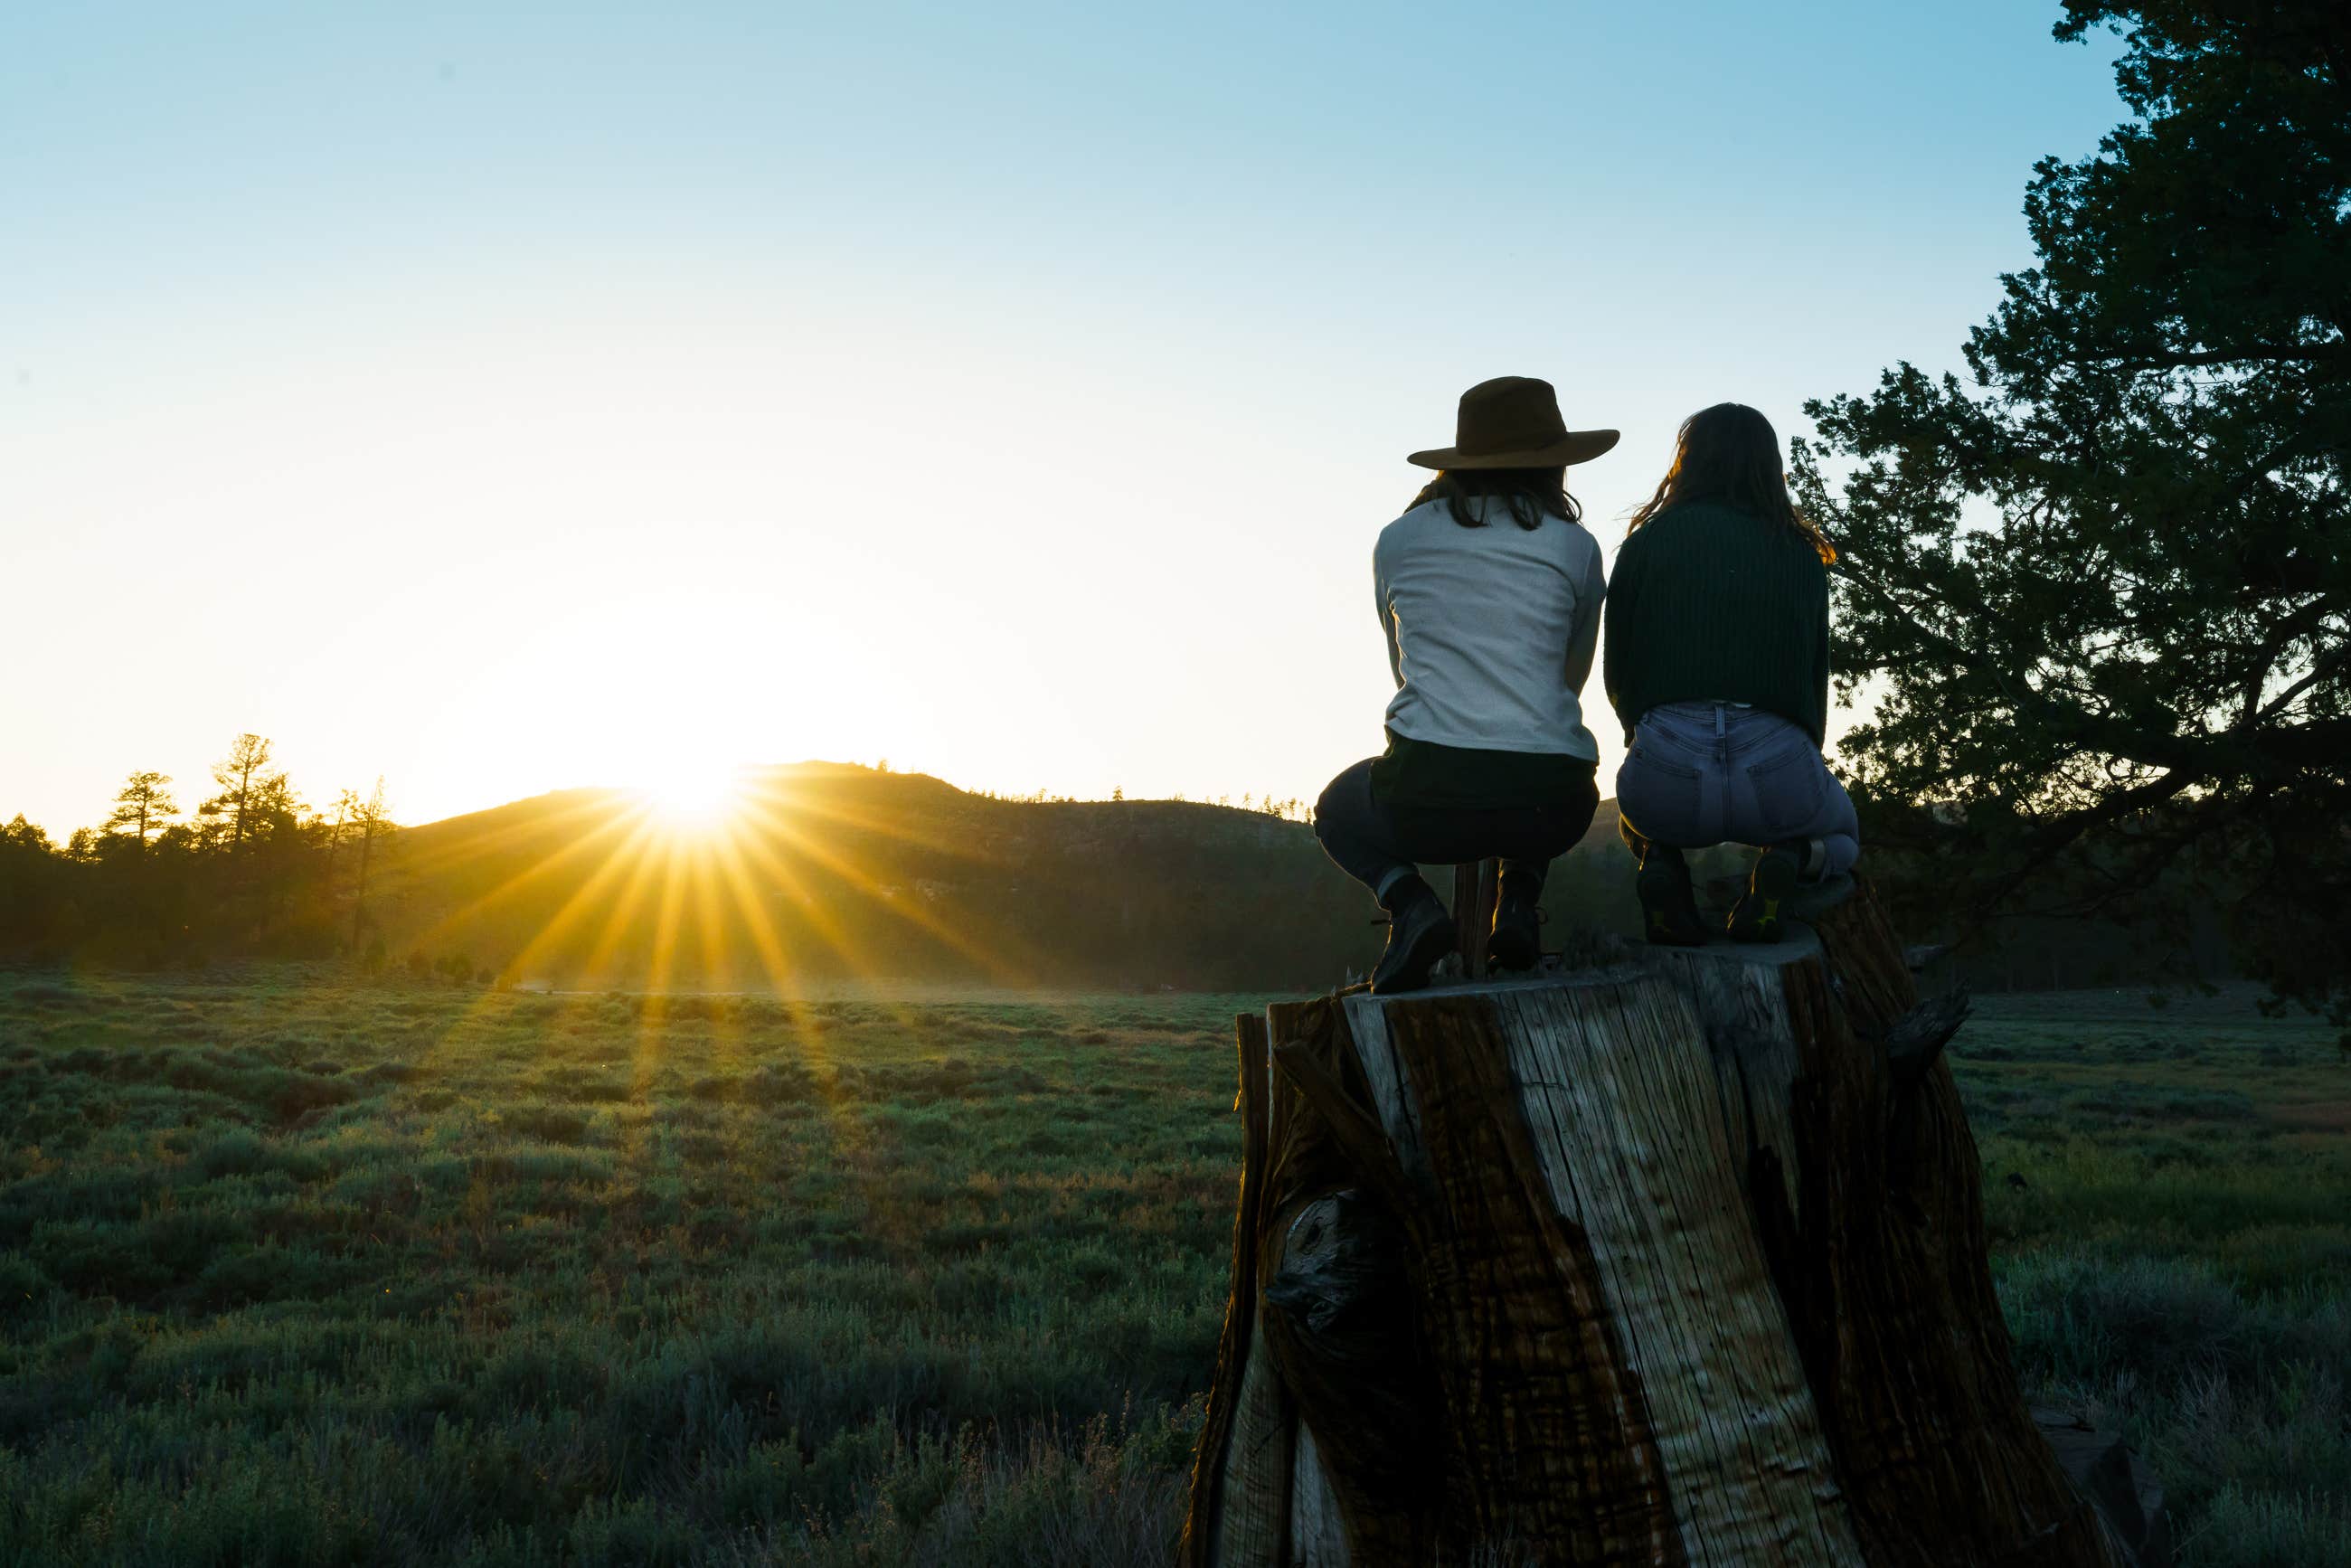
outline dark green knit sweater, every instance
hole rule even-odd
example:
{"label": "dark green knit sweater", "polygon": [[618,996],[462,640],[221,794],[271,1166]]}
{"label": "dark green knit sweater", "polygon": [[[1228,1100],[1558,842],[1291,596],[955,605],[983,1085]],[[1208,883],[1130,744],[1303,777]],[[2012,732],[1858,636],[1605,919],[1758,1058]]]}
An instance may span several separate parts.
{"label": "dark green knit sweater", "polygon": [[1629,739],[1639,716],[1654,706],[1673,702],[1719,700],[1747,703],[1791,720],[1822,742],[1827,708],[1829,615],[1827,571],[1811,542],[1791,530],[1721,505],[1692,504],[1673,507],[1630,534],[1619,552],[1604,599],[1604,685]]}

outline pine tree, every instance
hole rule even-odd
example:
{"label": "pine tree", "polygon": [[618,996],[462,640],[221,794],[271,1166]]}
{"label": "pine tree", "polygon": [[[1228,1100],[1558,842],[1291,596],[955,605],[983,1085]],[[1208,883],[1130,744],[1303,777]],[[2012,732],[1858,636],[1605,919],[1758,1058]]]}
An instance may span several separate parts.
{"label": "pine tree", "polygon": [[386,805],[383,779],[380,775],[369,798],[356,807],[352,819],[358,831],[360,851],[354,903],[351,944],[356,947],[364,926],[367,889],[371,861],[376,840],[390,831],[392,825]]}
{"label": "pine tree", "polygon": [[240,852],[249,834],[256,794],[256,779],[271,757],[271,743],[266,738],[247,732],[237,737],[229,757],[213,766],[212,776],[223,793],[204,803],[199,811],[216,821],[227,819],[228,851],[233,854]]}
{"label": "pine tree", "polygon": [[164,788],[172,782],[169,777],[152,771],[138,771],[130,775],[122,790],[115,797],[114,809],[104,825],[106,832],[131,831],[143,852],[151,832],[160,832],[179,810]]}
{"label": "pine tree", "polygon": [[[2202,902],[2222,910],[2240,961],[2274,987],[2351,1021],[2351,15],[2335,0],[2116,4],[2067,0],[2061,40],[2107,24],[2126,34],[2117,82],[2134,115],[2087,160],[2041,162],[2024,206],[2041,264],[2003,279],[2005,298],[1964,350],[1973,384],[1899,364],[1868,394],[1807,404],[1822,439],[1793,455],[1800,501],[1837,541],[1840,687],[1875,704],[1841,744],[1873,806],[1865,838],[1926,856],[1939,904],[1983,917],[2022,909],[2184,923]],[[2220,870],[2193,882],[2185,856],[2200,845]]]}

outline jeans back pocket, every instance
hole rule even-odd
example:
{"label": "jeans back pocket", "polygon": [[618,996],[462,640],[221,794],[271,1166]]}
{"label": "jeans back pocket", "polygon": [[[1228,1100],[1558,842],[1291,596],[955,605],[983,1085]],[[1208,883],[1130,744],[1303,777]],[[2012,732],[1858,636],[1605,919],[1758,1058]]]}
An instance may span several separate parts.
{"label": "jeans back pocket", "polygon": [[1769,842],[1813,830],[1823,810],[1829,782],[1823,760],[1806,737],[1798,732],[1790,737],[1791,743],[1745,768],[1758,817],[1759,839]]}
{"label": "jeans back pocket", "polygon": [[1667,844],[1682,844],[1698,841],[1702,771],[1678,759],[1664,748],[1638,736],[1617,776],[1617,803],[1620,813],[1643,836]]}

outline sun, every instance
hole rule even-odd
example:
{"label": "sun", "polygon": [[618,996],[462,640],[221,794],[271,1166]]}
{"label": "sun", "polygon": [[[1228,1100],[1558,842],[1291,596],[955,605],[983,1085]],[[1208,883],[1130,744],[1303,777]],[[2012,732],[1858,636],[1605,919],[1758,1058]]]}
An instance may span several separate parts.
{"label": "sun", "polygon": [[727,764],[699,762],[677,765],[643,781],[637,791],[651,814],[665,824],[677,830],[710,830],[724,825],[737,811],[743,800],[742,768]]}

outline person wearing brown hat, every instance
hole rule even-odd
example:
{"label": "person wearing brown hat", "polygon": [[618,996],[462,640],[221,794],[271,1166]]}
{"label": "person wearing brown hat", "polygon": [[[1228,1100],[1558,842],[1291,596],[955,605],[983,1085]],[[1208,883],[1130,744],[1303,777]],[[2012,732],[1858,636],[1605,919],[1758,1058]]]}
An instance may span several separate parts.
{"label": "person wearing brown hat", "polygon": [[1386,750],[1340,773],[1319,799],[1314,831],[1335,864],[1368,887],[1389,915],[1388,945],[1372,977],[1375,993],[1416,989],[1456,939],[1451,917],[1416,865],[1499,857],[1503,863],[1488,959],[1499,968],[1531,968],[1540,956],[1538,901],[1551,862],[1581,839],[1597,809],[1596,744],[1583,722],[1580,695],[1593,663],[1605,585],[1600,550],[1564,486],[1565,467],[1603,455],[1618,442],[1616,430],[1568,430],[1550,382],[1508,376],[1478,384],[1460,397],[1454,445],[1413,453],[1406,461],[1437,472],[1405,514],[1383,528],[1373,557],[1376,605],[1397,690],[1385,713]]}

